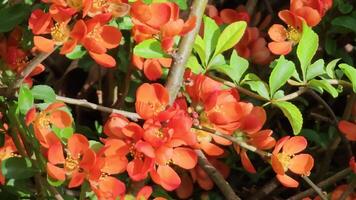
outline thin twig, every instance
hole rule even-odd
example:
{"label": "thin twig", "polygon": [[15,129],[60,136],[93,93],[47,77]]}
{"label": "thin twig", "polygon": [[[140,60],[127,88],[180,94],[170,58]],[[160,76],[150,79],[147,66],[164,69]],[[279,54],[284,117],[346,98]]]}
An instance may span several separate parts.
{"label": "thin twig", "polygon": [[205,127],[196,127],[196,126],[193,128],[200,130],[202,130],[206,132],[210,133],[214,135],[219,136],[232,142],[242,147],[243,148],[248,150],[254,152],[264,158],[269,157],[272,155],[268,152],[263,151],[251,145],[250,145],[243,141],[226,134],[221,133],[212,129]]}
{"label": "thin twig", "polygon": [[269,100],[259,95],[244,88],[235,84],[234,83],[223,79],[212,75],[210,74],[207,75],[214,80],[220,82],[225,85],[232,88],[236,88],[239,92],[247,96],[263,101],[267,101]]}
{"label": "thin twig", "polygon": [[349,185],[348,186],[346,190],[339,199],[339,200],[343,200],[347,199],[348,196],[352,193],[353,193],[354,190],[356,186],[356,178],[353,178],[353,179]]}
{"label": "thin twig", "polygon": [[120,114],[134,121],[139,121],[137,120],[142,118],[136,113],[115,109],[103,106],[88,102],[86,99],[75,99],[67,97],[60,96],[56,96],[57,101],[61,101],[69,104],[76,105],[104,112],[111,113],[115,113]]}
{"label": "thin twig", "polygon": [[333,120],[333,122],[334,124],[338,124],[338,120],[334,112],[324,99],[319,96],[321,95],[319,95],[315,92],[313,90],[309,89],[308,92],[311,96],[324,106],[324,107],[328,112],[330,116]]}
{"label": "thin twig", "polygon": [[[335,138],[329,146],[328,144],[328,148],[326,152],[323,160],[321,166],[323,166],[319,172],[318,173],[316,177],[320,177],[322,178],[324,174],[328,171],[331,162],[336,150],[338,147],[341,141],[341,139],[340,135],[336,135]],[[352,107],[354,103],[356,100],[356,94],[351,94],[350,98],[349,96],[342,118],[343,119],[347,120],[350,118],[352,110]]]}
{"label": "thin twig", "polygon": [[170,104],[172,105],[181,87],[183,81],[183,77],[185,69],[185,66],[192,51],[195,38],[199,31],[203,15],[207,4],[207,0],[194,0],[191,8],[190,17],[196,17],[196,24],[193,30],[188,33],[182,38],[180,43],[178,47],[178,51],[173,58],[174,60],[172,67],[170,69],[166,84],[166,87],[169,93],[170,100]]}
{"label": "thin twig", "polygon": [[43,53],[43,52],[39,54],[33,59],[31,61],[24,69],[16,78],[16,79],[11,87],[9,87],[8,94],[10,94],[15,89],[19,87],[27,76],[35,69],[35,67],[42,63],[46,58],[54,52],[56,48],[54,48],[51,52]]}
{"label": "thin twig", "polygon": [[273,179],[266,184],[260,189],[256,192],[254,192],[254,195],[247,200],[257,200],[262,198],[266,196],[272,192],[281,184],[278,183],[280,182],[276,180],[278,179],[273,178],[275,179]]}
{"label": "thin twig", "polygon": [[[349,174],[351,173],[351,169],[349,168],[347,168],[343,170],[328,178],[324,180],[317,184],[318,187],[323,188],[333,184],[338,181],[341,180]],[[315,194],[315,190],[311,188],[307,190],[297,194],[287,199],[288,200],[299,200],[305,197]]]}
{"label": "thin twig", "polygon": [[203,168],[203,169],[215,183],[218,188],[219,186],[219,188],[224,195],[227,200],[240,200],[240,199],[235,193],[227,181],[226,182],[224,178],[221,174],[207,159],[204,154],[201,150],[196,150],[196,152],[198,156],[198,160],[199,166]]}
{"label": "thin twig", "polygon": [[318,194],[320,198],[324,200],[328,200],[327,196],[324,193],[321,188],[320,188],[311,181],[308,176],[301,175],[303,176],[300,176],[309,184],[314,191]]}
{"label": "thin twig", "polygon": [[307,91],[308,91],[308,89],[304,87],[300,87],[298,91],[294,92],[283,97],[272,101],[288,101],[294,99],[298,97]]}

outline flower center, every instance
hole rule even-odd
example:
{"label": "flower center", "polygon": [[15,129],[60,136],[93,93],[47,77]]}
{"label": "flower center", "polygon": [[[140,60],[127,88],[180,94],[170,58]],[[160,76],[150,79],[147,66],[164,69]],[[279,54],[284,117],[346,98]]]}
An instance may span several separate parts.
{"label": "flower center", "polygon": [[288,40],[293,42],[295,44],[299,43],[299,42],[301,38],[301,34],[298,30],[291,26],[288,26],[287,34],[287,38]]}
{"label": "flower center", "polygon": [[100,35],[101,33],[101,28],[100,24],[96,24],[93,29],[87,36],[93,39],[97,40],[102,37]]}
{"label": "flower center", "polygon": [[134,159],[136,159],[143,160],[144,154],[138,151],[137,151],[134,145],[132,145],[129,150],[130,156]]}
{"label": "flower center", "polygon": [[77,159],[75,159],[70,156],[68,156],[65,161],[65,162],[64,166],[66,171],[71,172],[78,168],[79,166],[79,160]]}
{"label": "flower center", "polygon": [[68,38],[70,33],[70,31],[67,25],[63,23],[56,23],[51,29],[51,35],[54,41],[61,43],[65,42]]}
{"label": "flower center", "polygon": [[38,120],[38,124],[39,122],[40,127],[49,129],[50,128],[50,124],[51,124],[49,119],[46,113],[42,112],[39,114]]}
{"label": "flower center", "polygon": [[82,5],[82,0],[67,0],[67,4],[70,5],[68,6],[74,8],[78,10],[81,9]]}
{"label": "flower center", "polygon": [[100,9],[105,6],[106,6],[107,2],[106,0],[93,0],[92,7],[94,9]]}
{"label": "flower center", "polygon": [[289,166],[290,161],[292,157],[293,156],[283,153],[279,153],[277,156],[278,159],[281,163],[284,169],[284,171],[287,171]]}

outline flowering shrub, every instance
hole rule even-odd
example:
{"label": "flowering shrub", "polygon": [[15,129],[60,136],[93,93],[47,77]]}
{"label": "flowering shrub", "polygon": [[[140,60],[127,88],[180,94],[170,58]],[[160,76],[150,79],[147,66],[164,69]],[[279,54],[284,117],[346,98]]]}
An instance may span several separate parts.
{"label": "flowering shrub", "polygon": [[210,2],[206,0],[27,0],[23,1],[3,1],[0,5],[0,197],[15,199],[93,199],[105,200],[128,199],[263,199],[355,199],[356,173],[355,153],[356,129],[356,71],[354,67],[355,5],[345,0],[323,0],[259,1],[249,0],[245,3],[228,1]]}

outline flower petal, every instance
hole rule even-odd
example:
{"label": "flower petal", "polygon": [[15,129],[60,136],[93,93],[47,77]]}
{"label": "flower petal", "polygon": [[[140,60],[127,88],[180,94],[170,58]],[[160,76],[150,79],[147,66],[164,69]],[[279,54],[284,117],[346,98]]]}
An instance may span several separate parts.
{"label": "flower petal", "polygon": [[286,42],[272,42],[268,43],[268,47],[271,52],[276,55],[286,55],[291,52],[293,43],[288,41],[284,41]]}
{"label": "flower petal", "polygon": [[62,168],[60,168],[50,163],[47,163],[47,172],[50,177],[56,180],[63,181],[65,180],[65,170]]}
{"label": "flower petal", "polygon": [[338,125],[338,127],[341,133],[343,133],[348,140],[352,141],[356,141],[356,124],[354,123],[349,122],[344,120],[341,120]]}
{"label": "flower petal", "polygon": [[273,41],[278,42],[282,42],[286,40],[287,38],[287,30],[284,28],[285,27],[279,24],[273,24],[268,31],[268,34]]}
{"label": "flower petal", "polygon": [[48,150],[48,161],[52,164],[54,165],[59,164],[63,164],[65,161],[63,150],[63,148],[60,142],[56,142],[55,144],[50,145],[50,146]]}
{"label": "flower petal", "polygon": [[301,175],[309,175],[310,172],[314,165],[314,160],[312,156],[308,154],[301,154],[294,156],[290,161],[289,166],[288,168],[294,173]]}
{"label": "flower petal", "polygon": [[95,62],[99,64],[100,66],[108,68],[111,68],[116,66],[116,62],[114,58],[111,56],[107,54],[103,53],[104,54],[99,54],[92,52],[89,51],[89,55],[95,60]]}
{"label": "flower petal", "polygon": [[256,173],[256,171],[247,154],[245,150],[243,150],[245,149],[241,150],[240,156],[243,167],[250,173]]}
{"label": "flower petal", "polygon": [[298,153],[304,150],[307,146],[307,140],[302,136],[296,136],[292,137],[286,141],[283,147],[283,152],[289,155],[293,155]]}
{"label": "flower petal", "polygon": [[197,156],[194,150],[187,148],[182,147],[178,147],[173,150],[173,154],[172,159],[174,163],[175,164],[185,169],[191,169],[195,167],[197,163]]}
{"label": "flower petal", "polygon": [[83,183],[85,178],[85,174],[83,173],[78,172],[74,172],[72,175],[71,179],[68,185],[68,188],[74,188],[79,186]]}
{"label": "flower petal", "polygon": [[121,41],[122,35],[119,29],[112,26],[103,26],[102,29],[101,36],[103,40],[103,44],[105,48],[111,49],[117,47]]}
{"label": "flower petal", "polygon": [[286,187],[295,188],[299,186],[299,183],[297,181],[285,174],[283,175],[278,175],[277,173],[276,177],[281,183],[282,185]]}
{"label": "flower petal", "polygon": [[181,180],[177,173],[169,166],[163,166],[159,165],[157,169],[157,174],[159,175],[160,181],[160,185],[165,189],[168,191],[171,191],[179,187]]}
{"label": "flower petal", "polygon": [[34,36],[33,41],[34,39],[34,45],[39,51],[48,53],[49,52],[53,51],[54,50],[55,42],[52,40],[45,38],[41,36]]}

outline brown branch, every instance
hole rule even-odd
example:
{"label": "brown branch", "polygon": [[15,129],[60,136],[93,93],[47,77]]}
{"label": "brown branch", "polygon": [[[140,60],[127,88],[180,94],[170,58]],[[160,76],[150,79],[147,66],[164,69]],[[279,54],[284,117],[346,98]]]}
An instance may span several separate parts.
{"label": "brown branch", "polygon": [[309,184],[314,191],[318,194],[320,198],[324,200],[328,200],[327,196],[325,194],[322,190],[321,188],[316,185],[310,180],[308,176],[306,176],[302,175],[301,177]]}
{"label": "brown branch", "polygon": [[[177,96],[182,84],[185,67],[192,50],[195,38],[199,31],[203,15],[207,4],[207,0],[194,0],[191,8],[190,17],[196,17],[196,25],[194,29],[182,38],[178,48],[178,52],[174,56],[174,61],[173,65],[170,70],[166,84],[166,89],[168,90],[170,99],[169,103],[173,104]],[[204,170],[212,179],[222,192],[226,199],[233,200],[240,200],[240,198],[236,195],[231,187],[224,179],[220,172],[211,165],[201,150],[196,150],[198,157],[198,163]]]}
{"label": "brown branch", "polygon": [[218,170],[214,167],[212,165],[207,159],[204,154],[201,150],[197,150],[194,152],[196,152],[198,156],[198,160],[199,166],[203,168],[203,169],[209,176],[219,188],[224,195],[227,200],[240,200],[240,199],[235,193],[232,189],[228,182],[227,182]]}
{"label": "brown branch", "polygon": [[215,76],[209,74],[208,76],[214,80],[218,81],[227,86],[232,88],[236,88],[239,92],[246,95],[247,96],[263,101],[267,101],[269,100],[259,95],[244,88],[235,84],[236,83],[231,82]]}
{"label": "brown branch", "polygon": [[31,61],[17,77],[13,84],[13,85],[10,86],[8,91],[7,93],[9,94],[13,92],[13,90],[19,87],[27,76],[35,69],[35,67],[42,63],[46,58],[54,52],[56,48],[54,48],[51,52],[43,53],[38,54],[35,58],[31,60]]}
{"label": "brown branch", "polygon": [[136,113],[134,113],[126,111],[115,109],[103,106],[88,102],[86,99],[75,99],[67,97],[60,96],[56,96],[57,101],[61,101],[68,104],[76,105],[104,112],[111,113],[115,113],[120,114],[134,121],[136,121],[142,118]]}
{"label": "brown branch", "polygon": [[190,17],[196,17],[196,24],[193,30],[188,33],[182,38],[180,43],[178,47],[178,51],[174,57],[174,62],[169,72],[168,78],[166,83],[166,87],[169,93],[170,100],[170,104],[174,104],[173,103],[180,89],[183,81],[183,77],[185,69],[185,66],[191,53],[195,39],[195,38],[199,31],[203,15],[207,4],[207,0],[194,0],[191,8]]}
{"label": "brown branch", "polygon": [[[324,180],[317,184],[318,187],[323,188],[333,184],[338,181],[341,180],[349,174],[351,173],[351,169],[349,168],[347,168],[343,170],[328,178]],[[287,199],[288,200],[299,200],[305,197],[315,194],[315,190],[311,188],[307,190],[297,194]]]}
{"label": "brown branch", "polygon": [[202,130],[206,132],[210,133],[214,135],[219,136],[232,142],[238,145],[247,150],[254,152],[264,158],[269,157],[272,155],[268,152],[267,152],[260,150],[253,146],[248,144],[247,143],[243,141],[226,134],[221,133],[212,129],[205,127],[194,127],[195,129]]}
{"label": "brown branch", "polygon": [[308,92],[311,96],[324,106],[324,107],[327,111],[332,119],[334,124],[338,124],[338,120],[334,112],[328,104],[324,99],[320,97],[321,96],[312,90],[310,89],[309,88]]}
{"label": "brown branch", "polygon": [[288,101],[294,99],[298,97],[307,91],[308,91],[308,89],[304,87],[300,87],[298,91],[294,92],[283,97],[275,100],[273,101]]}
{"label": "brown branch", "polygon": [[[341,141],[341,139],[340,135],[336,135],[336,137],[329,146],[329,147],[325,153],[324,159],[322,162],[321,166],[323,166],[319,172],[318,173],[316,177],[320,177],[322,178],[324,174],[328,171],[331,162],[336,150],[338,147]],[[348,99],[342,118],[343,119],[347,120],[350,118],[353,104],[356,100],[356,94],[351,94],[351,95]]]}
{"label": "brown branch", "polygon": [[247,200],[257,200],[262,198],[266,196],[272,192],[280,185],[278,180],[274,178],[266,184],[260,189],[256,192],[254,192],[254,195]]}

